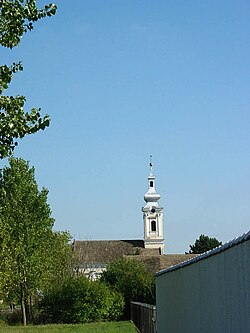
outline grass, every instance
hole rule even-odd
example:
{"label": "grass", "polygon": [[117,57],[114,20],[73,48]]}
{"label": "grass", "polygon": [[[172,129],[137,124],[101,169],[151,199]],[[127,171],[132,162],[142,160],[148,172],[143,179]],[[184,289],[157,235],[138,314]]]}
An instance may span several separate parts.
{"label": "grass", "polygon": [[58,325],[50,325],[28,326],[25,327],[21,326],[0,326],[0,333],[25,333],[62,333],[136,333],[137,331],[133,323],[126,321],[121,322],[117,322],[93,323],[86,324],[64,325],[66,324]]}

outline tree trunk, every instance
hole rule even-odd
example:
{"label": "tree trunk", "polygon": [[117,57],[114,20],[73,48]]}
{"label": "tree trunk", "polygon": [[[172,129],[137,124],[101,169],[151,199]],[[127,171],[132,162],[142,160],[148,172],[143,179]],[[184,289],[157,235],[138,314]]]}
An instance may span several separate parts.
{"label": "tree trunk", "polygon": [[23,297],[23,296],[22,294],[21,307],[22,311],[23,325],[25,326],[27,325],[26,312],[26,308],[25,301]]}
{"label": "tree trunk", "polygon": [[23,325],[26,326],[27,324],[27,315],[26,308],[27,310],[25,299],[25,292],[23,284],[21,284],[21,307],[22,313]]}
{"label": "tree trunk", "polygon": [[27,305],[28,305],[28,309],[29,317],[28,321],[30,322],[33,318],[33,312],[32,301],[32,297],[30,294],[29,299],[29,301]]}

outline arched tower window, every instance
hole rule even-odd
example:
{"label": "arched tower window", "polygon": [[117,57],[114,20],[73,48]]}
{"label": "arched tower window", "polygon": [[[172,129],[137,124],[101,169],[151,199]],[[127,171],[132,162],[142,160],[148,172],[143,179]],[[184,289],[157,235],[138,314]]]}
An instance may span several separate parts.
{"label": "arched tower window", "polygon": [[150,187],[151,187],[155,186],[153,185],[153,181],[150,181]]}
{"label": "arched tower window", "polygon": [[152,221],[151,222],[151,230],[152,232],[156,232],[156,221],[154,220]]}

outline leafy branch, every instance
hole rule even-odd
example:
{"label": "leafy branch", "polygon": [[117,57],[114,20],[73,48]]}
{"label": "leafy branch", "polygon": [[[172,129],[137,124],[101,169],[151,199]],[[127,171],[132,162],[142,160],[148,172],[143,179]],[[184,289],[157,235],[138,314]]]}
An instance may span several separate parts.
{"label": "leafy branch", "polygon": [[[7,89],[15,73],[23,70],[22,62],[14,63],[10,66],[4,65],[0,66],[0,159],[11,155],[17,145],[17,139],[22,139],[25,135],[34,133],[40,130],[44,130],[50,123],[50,119],[48,115],[41,117],[40,108],[32,108],[30,112],[24,112],[24,105],[26,100],[25,96],[20,95],[14,96],[2,96],[3,92]],[[49,17],[55,14],[57,8],[55,4],[50,4],[41,9],[37,8],[35,0],[0,0],[0,44],[4,47],[11,48],[18,46],[23,35],[28,31],[33,30],[33,23],[47,16]]]}

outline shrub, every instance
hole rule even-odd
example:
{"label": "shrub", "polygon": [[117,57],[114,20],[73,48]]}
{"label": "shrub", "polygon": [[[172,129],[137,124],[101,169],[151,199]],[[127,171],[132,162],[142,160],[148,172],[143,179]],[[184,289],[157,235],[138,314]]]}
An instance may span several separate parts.
{"label": "shrub", "polygon": [[22,322],[22,314],[21,310],[15,310],[12,312],[5,312],[4,319],[5,322],[9,325],[20,325]]}
{"label": "shrub", "polygon": [[107,270],[102,274],[101,281],[105,283],[109,286],[123,295],[125,300],[125,307],[124,316],[127,320],[130,315],[130,301],[134,301],[143,302],[151,304],[155,304],[155,281],[153,277],[147,270],[144,264],[134,259],[121,258],[108,265]]}
{"label": "shrub", "polygon": [[74,277],[69,279],[61,286],[47,293],[42,299],[39,304],[39,315],[40,321],[47,323],[84,323],[97,321],[116,320],[120,318],[122,314],[124,306],[124,301],[122,296],[120,293],[113,291],[106,285],[99,281],[91,281],[82,276],[80,277]]}

